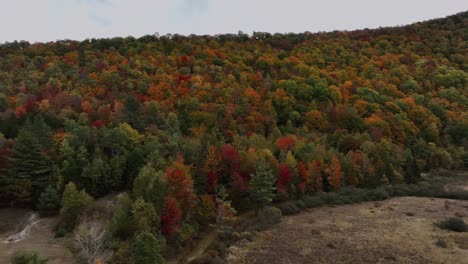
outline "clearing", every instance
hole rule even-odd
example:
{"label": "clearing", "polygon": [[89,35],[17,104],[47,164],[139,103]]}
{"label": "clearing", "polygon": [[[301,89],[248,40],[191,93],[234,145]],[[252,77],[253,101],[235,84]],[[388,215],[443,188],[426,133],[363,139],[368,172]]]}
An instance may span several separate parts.
{"label": "clearing", "polygon": [[[269,264],[280,263],[423,263],[449,263],[468,264],[468,233],[458,233],[439,229],[433,223],[454,216],[463,217],[466,223],[468,215],[468,201],[445,199],[410,197],[400,197],[378,202],[369,202],[351,205],[331,206],[309,209],[299,215],[284,217],[280,224],[267,231],[259,233],[254,242],[244,243],[231,248],[228,258],[229,263],[265,263]],[[438,241],[446,247],[436,245]]]}

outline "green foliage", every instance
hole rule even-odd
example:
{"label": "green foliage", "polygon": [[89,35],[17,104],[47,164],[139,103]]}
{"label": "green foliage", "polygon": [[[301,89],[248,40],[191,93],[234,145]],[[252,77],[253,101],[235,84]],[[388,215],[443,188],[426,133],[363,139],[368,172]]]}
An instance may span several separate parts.
{"label": "green foliage", "polygon": [[11,261],[12,264],[47,264],[48,262],[47,258],[40,257],[38,253],[37,252],[29,251],[21,251],[16,253],[15,253]]}
{"label": "green foliage", "polygon": [[133,203],[131,199],[128,194],[122,194],[118,196],[116,204],[113,209],[112,216],[109,224],[109,228],[110,232],[114,238],[116,238],[124,240],[129,238],[137,231],[135,221],[132,214],[132,205]]}
{"label": "green foliage", "polygon": [[78,192],[76,185],[71,182],[66,185],[63,195],[61,203],[62,207],[60,211],[60,222],[59,226],[67,231],[72,231],[78,223],[80,215],[92,204],[93,198],[87,194],[84,190]]}
{"label": "green foliage", "polygon": [[436,227],[437,226],[442,229],[448,230],[456,232],[468,232],[468,224],[466,224],[462,218],[458,217],[452,217],[447,219],[436,223]]}
{"label": "green foliage", "polygon": [[145,232],[151,232],[155,233],[160,229],[161,218],[156,211],[152,204],[145,202],[143,198],[139,197],[135,201],[132,206],[132,212],[137,230]]}
{"label": "green foliage", "polygon": [[282,214],[281,210],[275,207],[270,206],[266,206],[258,211],[257,214],[257,218],[261,226],[265,227],[277,224],[281,221],[282,215]]}
{"label": "green foliage", "polygon": [[25,125],[21,128],[12,150],[12,158],[10,170],[10,174],[13,178],[14,185],[13,186],[14,194],[18,201],[27,203],[38,198],[43,189],[48,185],[52,167],[52,163],[47,152],[50,145],[50,130],[42,119],[37,119],[33,122],[27,121]]}
{"label": "green foliage", "polygon": [[275,189],[274,185],[276,178],[273,174],[269,168],[268,163],[264,160],[258,164],[255,173],[251,174],[250,185],[252,189],[251,192],[251,197],[261,206],[271,203],[274,197],[274,193]]}
{"label": "green foliage", "polygon": [[165,244],[165,240],[160,237],[156,237],[152,234],[147,232],[142,232],[136,236],[132,243],[131,248],[131,258],[134,264],[160,264],[165,263],[164,259],[160,253],[164,250]]}
{"label": "green foliage", "polygon": [[49,185],[45,190],[40,196],[38,201],[37,208],[42,215],[52,215],[58,212],[58,211],[60,207],[60,198],[56,190],[56,189]]}

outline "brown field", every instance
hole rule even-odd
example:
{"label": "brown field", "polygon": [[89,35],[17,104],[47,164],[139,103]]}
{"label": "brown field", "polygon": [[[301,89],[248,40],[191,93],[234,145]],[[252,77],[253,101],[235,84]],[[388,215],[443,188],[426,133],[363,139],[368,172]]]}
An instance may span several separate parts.
{"label": "brown field", "polygon": [[2,209],[0,212],[0,224],[2,228],[0,230],[0,263],[3,264],[10,263],[11,258],[15,252],[22,250],[32,250],[49,259],[49,264],[66,264],[73,263],[73,257],[69,249],[70,243],[69,239],[62,238],[58,239],[54,238],[53,228],[56,224],[57,218],[41,218],[41,220],[31,228],[29,235],[24,240],[13,243],[5,243],[5,239],[14,231],[16,226],[26,217],[29,211],[17,209]]}
{"label": "brown field", "polygon": [[[370,202],[358,204],[310,209],[298,215],[283,218],[282,223],[267,231],[259,233],[256,239],[252,242],[241,244],[231,248],[228,258],[229,263],[299,264],[304,263],[424,263],[438,263],[459,264],[468,263],[468,233],[459,233],[443,230],[434,226],[434,222],[453,216],[463,217],[466,223],[468,219],[468,201],[429,198],[401,197],[379,202]],[[446,248],[435,245],[438,240],[446,241]]]}

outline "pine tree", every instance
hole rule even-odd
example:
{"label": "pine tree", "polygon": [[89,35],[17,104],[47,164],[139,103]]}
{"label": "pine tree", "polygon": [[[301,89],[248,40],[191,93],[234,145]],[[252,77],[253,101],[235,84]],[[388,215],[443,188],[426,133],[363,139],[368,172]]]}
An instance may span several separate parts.
{"label": "pine tree", "polygon": [[[20,202],[29,202],[33,199],[37,199],[44,188],[47,186],[52,169],[52,163],[47,153],[48,149],[45,147],[48,145],[46,133],[46,125],[38,123],[42,128],[37,128],[28,120],[20,131],[12,150],[12,157],[10,170],[10,174],[14,179],[14,185],[13,187],[15,195]],[[43,130],[43,132],[37,132]]]}
{"label": "pine tree", "polygon": [[276,188],[274,187],[275,181],[275,177],[269,167],[267,162],[265,160],[261,160],[257,166],[256,171],[251,176],[250,185],[252,189],[251,194],[252,198],[261,206],[263,206],[269,203],[273,200],[274,196],[274,192]]}

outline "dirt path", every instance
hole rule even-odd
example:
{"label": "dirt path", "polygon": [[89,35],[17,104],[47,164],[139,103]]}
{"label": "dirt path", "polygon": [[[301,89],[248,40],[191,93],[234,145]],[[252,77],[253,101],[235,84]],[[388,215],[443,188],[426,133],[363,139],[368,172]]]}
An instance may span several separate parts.
{"label": "dirt path", "polygon": [[[468,264],[468,233],[459,233],[442,230],[434,226],[434,222],[453,216],[461,216],[468,222],[468,201],[410,197],[402,197],[379,202],[371,202],[359,204],[311,209],[302,214],[283,218],[283,222],[271,230],[259,233],[257,238],[251,243],[231,248],[231,252],[228,258],[229,263],[263,263],[267,264],[286,263],[425,263]],[[443,241],[447,244],[445,248],[435,245],[438,240]]]}

